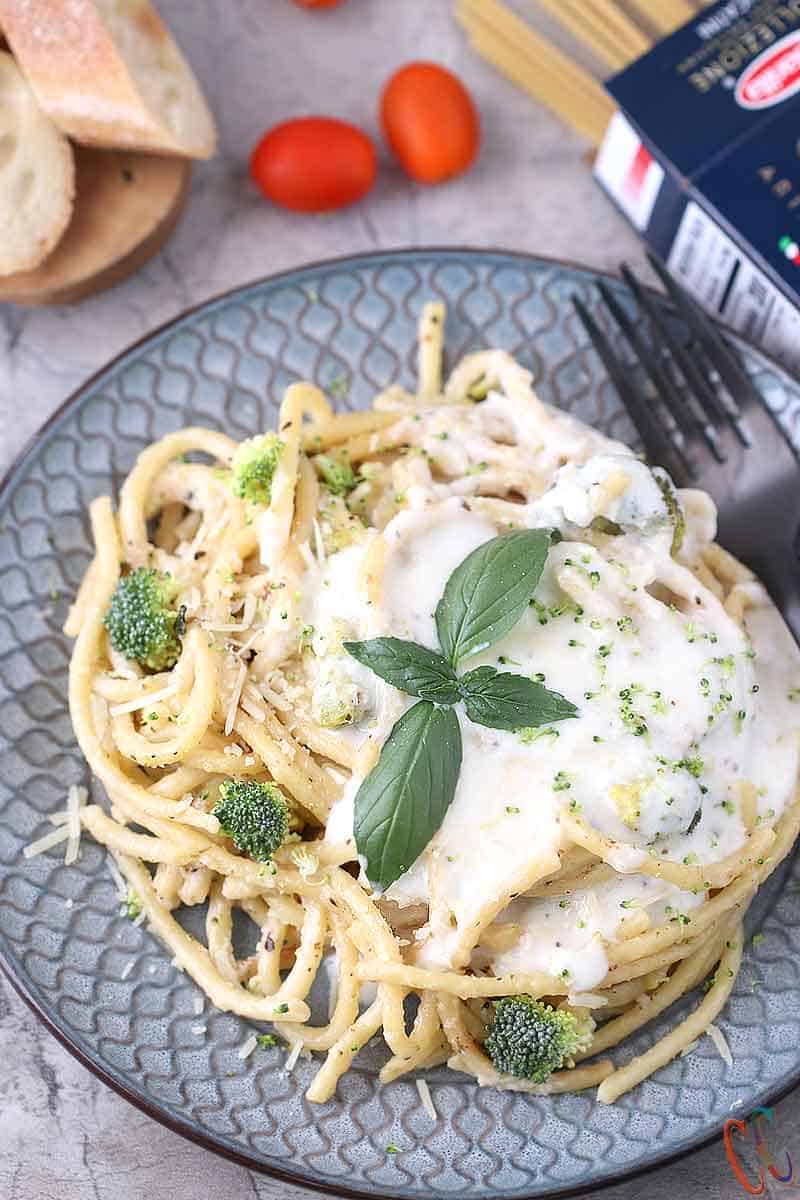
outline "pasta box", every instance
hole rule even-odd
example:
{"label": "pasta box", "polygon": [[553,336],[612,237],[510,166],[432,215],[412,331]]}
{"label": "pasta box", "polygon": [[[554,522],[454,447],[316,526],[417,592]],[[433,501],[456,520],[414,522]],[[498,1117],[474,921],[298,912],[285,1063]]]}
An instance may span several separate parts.
{"label": "pasta box", "polygon": [[720,0],[660,43],[605,84],[621,110],[613,117],[595,163],[595,177],[672,272],[708,310],[794,370],[800,372],[800,0]]}

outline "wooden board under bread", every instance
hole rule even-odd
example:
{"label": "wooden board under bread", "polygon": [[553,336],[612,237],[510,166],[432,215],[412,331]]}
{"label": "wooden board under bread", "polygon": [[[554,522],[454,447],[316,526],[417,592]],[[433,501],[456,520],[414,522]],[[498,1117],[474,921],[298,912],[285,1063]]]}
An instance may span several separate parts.
{"label": "wooden board under bread", "polygon": [[36,269],[0,278],[0,300],[29,305],[72,302],[117,283],[142,265],[159,250],[176,225],[187,195],[191,176],[191,163],[185,159],[125,151],[97,150],[74,145],[76,165],[76,208],[66,233],[49,257]]}

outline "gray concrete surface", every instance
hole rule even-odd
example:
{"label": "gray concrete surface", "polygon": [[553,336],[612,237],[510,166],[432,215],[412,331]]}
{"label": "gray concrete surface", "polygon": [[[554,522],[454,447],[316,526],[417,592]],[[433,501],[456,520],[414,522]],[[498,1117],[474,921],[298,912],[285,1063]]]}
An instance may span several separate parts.
{"label": "gray concrete surface", "polygon": [[[161,0],[161,6],[208,92],[221,129],[220,153],[196,171],[189,208],[167,249],[135,277],[109,292],[73,307],[27,310],[0,306],[0,473],[57,405],[112,355],[188,306],[263,274],[317,259],[374,248],[454,244],[527,250],[613,268],[622,256],[641,266],[643,258],[637,240],[592,183],[579,140],[471,54],[451,15],[451,0],[350,0],[332,12],[309,13],[284,0]],[[196,1148],[128,1106],[68,1055],[35,1021],[6,983],[0,981],[0,1192],[1,1200],[138,1200],[158,1194],[176,1200],[206,1197],[309,1198],[312,1193],[263,1178]],[[478,165],[467,176],[439,189],[418,188],[383,157],[379,182],[367,202],[338,214],[299,218],[266,205],[247,180],[246,161],[251,146],[266,126],[291,115],[320,112],[352,119],[377,135],[377,97],[382,83],[398,64],[420,56],[449,64],[468,82],[481,109],[484,145]],[[720,1139],[715,1145],[655,1173],[602,1192],[606,1200],[725,1200],[745,1193],[731,1174]],[[796,1146],[800,1098],[796,1094],[778,1106],[774,1153]],[[768,1181],[766,1195],[798,1197],[800,1190]],[[744,1155],[755,1178],[753,1152]]]}

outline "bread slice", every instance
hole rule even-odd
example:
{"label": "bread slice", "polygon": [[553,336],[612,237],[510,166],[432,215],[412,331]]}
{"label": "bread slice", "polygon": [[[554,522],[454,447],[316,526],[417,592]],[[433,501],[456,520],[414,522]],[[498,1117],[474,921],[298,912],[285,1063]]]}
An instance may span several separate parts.
{"label": "bread slice", "polygon": [[10,54],[0,51],[0,276],[34,268],[42,262],[60,239],[71,218],[74,195],[74,167],[72,150],[67,140],[40,108],[33,93]]}
{"label": "bread slice", "polygon": [[69,137],[89,145],[160,152],[195,158],[209,158],[217,144],[214,122],[192,71],[149,0],[0,0],[0,27],[45,112]]}

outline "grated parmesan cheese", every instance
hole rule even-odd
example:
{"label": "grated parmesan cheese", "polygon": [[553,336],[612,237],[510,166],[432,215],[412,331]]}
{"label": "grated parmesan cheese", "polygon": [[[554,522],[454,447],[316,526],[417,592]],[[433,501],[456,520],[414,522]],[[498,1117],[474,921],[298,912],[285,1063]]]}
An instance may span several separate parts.
{"label": "grated parmesan cheese", "polygon": [[198,1024],[193,1024],[190,1028],[191,1033],[197,1036],[202,1036],[206,1034],[207,1030],[207,1025],[203,1023]]}
{"label": "grated parmesan cheese", "polygon": [[290,712],[292,707],[285,697],[282,696],[273,689],[266,683],[261,683],[261,691],[264,697],[280,712]]}
{"label": "grated parmesan cheese", "polygon": [[194,999],[193,1010],[195,1015],[199,1015],[203,1013],[204,1007],[204,1001],[203,997],[199,996]]}
{"label": "grated parmesan cheese", "polygon": [[251,629],[256,612],[257,599],[253,594],[249,594],[244,601],[241,621],[234,623],[203,623],[203,627],[207,632],[218,633],[224,633],[243,632]]}
{"label": "grated parmesan cheese", "polygon": [[195,559],[199,551],[206,541],[210,541],[216,529],[216,525],[210,528],[207,519],[201,521],[191,542],[187,544],[185,542],[178,552],[183,558],[191,561]]}
{"label": "grated parmesan cheese", "polygon": [[106,859],[106,864],[116,887],[119,896],[121,900],[126,900],[128,892],[128,887],[112,855],[107,852]]}
{"label": "grated parmesan cheese", "polygon": [[256,595],[252,592],[247,594],[244,603],[242,620],[247,628],[251,627],[256,614],[258,600]]}
{"label": "grated parmesan cheese", "polygon": [[69,788],[67,803],[67,825],[68,837],[64,860],[66,865],[72,864],[78,857],[80,846],[81,827],[80,814],[80,808],[84,806],[89,795],[85,788],[73,785]]}
{"label": "grated parmesan cheese", "polygon": [[224,729],[225,736],[229,736],[232,732],[241,694],[245,681],[247,673],[247,666],[240,662],[236,679],[228,707]]}
{"label": "grated parmesan cheese", "polygon": [[296,1040],[293,1044],[284,1064],[284,1072],[291,1073],[295,1066],[303,1048],[303,1044],[300,1040]]}
{"label": "grated parmesan cheese", "polygon": [[239,1048],[236,1055],[242,1060],[246,1059],[255,1051],[257,1044],[257,1037],[255,1034],[251,1034]]}
{"label": "grated parmesan cheese", "polygon": [[178,552],[179,556],[190,561],[195,559],[197,552],[200,548],[206,536],[206,530],[203,522],[201,521],[191,542],[187,543],[185,542],[179,547]]}
{"label": "grated parmesan cheese", "polygon": [[171,697],[179,692],[179,685],[176,681],[159,690],[148,694],[143,697],[137,698],[111,706],[109,712],[112,717],[130,713],[143,709],[153,704],[158,703]]}
{"label": "grated parmesan cheese", "polygon": [[416,1079],[416,1085],[422,1106],[432,1121],[436,1122],[438,1119],[438,1114],[435,1108],[428,1083],[423,1079]]}
{"label": "grated parmesan cheese", "polygon": [[329,764],[324,764],[323,768],[330,777],[338,784],[343,785],[348,781],[348,775],[337,768]]}
{"label": "grated parmesan cheese", "polygon": [[314,535],[315,551],[317,560],[320,566],[324,565],[326,558],[325,548],[320,526],[316,517],[314,517],[312,526]]}
{"label": "grated parmesan cheese", "polygon": [[52,831],[24,847],[23,854],[26,860],[45,852],[55,846],[68,839],[69,835],[69,830],[66,824]]}
{"label": "grated parmesan cheese", "polygon": [[724,1062],[729,1066],[733,1066],[733,1058],[727,1041],[721,1030],[712,1023],[706,1028],[706,1033],[711,1039]]}
{"label": "grated parmesan cheese", "polygon": [[128,978],[134,969],[135,963],[133,958],[126,963],[121,972],[120,978],[124,981]]}
{"label": "grated parmesan cheese", "polygon": [[606,1006],[609,1000],[598,993],[587,992],[581,993],[569,994],[567,998],[568,1002],[571,1006],[578,1007],[596,1008]]}
{"label": "grated parmesan cheese", "polygon": [[240,659],[244,654],[248,652],[264,630],[264,625],[257,627],[247,640],[236,650],[236,654]]}
{"label": "grated parmesan cheese", "polygon": [[244,695],[241,699],[240,704],[242,709],[254,720],[259,723],[264,723],[266,720],[266,711],[262,705],[256,702],[248,695]]}

